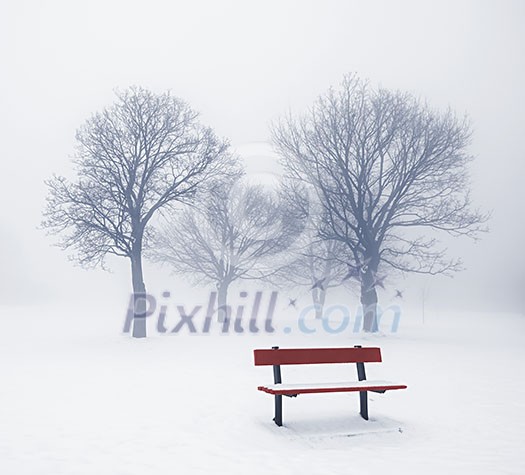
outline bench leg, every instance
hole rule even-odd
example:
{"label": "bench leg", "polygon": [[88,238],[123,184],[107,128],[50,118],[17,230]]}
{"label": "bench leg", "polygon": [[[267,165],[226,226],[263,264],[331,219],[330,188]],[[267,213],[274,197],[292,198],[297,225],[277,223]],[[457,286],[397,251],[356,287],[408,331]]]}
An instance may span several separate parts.
{"label": "bench leg", "polygon": [[368,414],[368,406],[367,395],[367,391],[361,391],[359,392],[360,400],[360,415],[361,415],[363,419],[367,420],[369,419]]}
{"label": "bench leg", "polygon": [[282,426],[282,395],[275,395],[275,416],[273,420],[277,426]]}

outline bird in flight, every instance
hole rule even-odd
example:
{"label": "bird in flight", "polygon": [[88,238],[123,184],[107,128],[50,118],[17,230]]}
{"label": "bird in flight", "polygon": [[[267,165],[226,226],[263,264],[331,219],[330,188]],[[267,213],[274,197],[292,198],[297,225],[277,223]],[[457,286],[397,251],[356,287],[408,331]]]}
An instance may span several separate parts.
{"label": "bird in flight", "polygon": [[384,280],[385,280],[385,276],[375,276],[374,282],[373,285],[377,286],[383,289],[385,289]]}
{"label": "bird in flight", "polygon": [[397,289],[395,291],[396,293],[395,298],[399,298],[402,299],[403,297],[403,292]]}
{"label": "bird in flight", "polygon": [[319,288],[320,290],[324,290],[324,286],[323,285],[326,280],[326,278],[321,278],[323,279],[316,280],[313,285],[310,289],[311,290],[316,289],[314,288]]}
{"label": "bird in flight", "polygon": [[384,282],[386,278],[386,276],[378,276],[376,273],[373,280],[367,288],[366,290],[369,291],[374,288],[378,287],[384,290],[385,286]]}
{"label": "bird in flight", "polygon": [[349,270],[347,274],[344,276],[342,280],[343,282],[350,279],[358,276],[359,274],[359,272],[357,268],[352,266],[349,266]]}
{"label": "bird in flight", "polygon": [[293,299],[289,298],[289,302],[288,306],[292,306],[292,307],[296,308],[297,299]]}

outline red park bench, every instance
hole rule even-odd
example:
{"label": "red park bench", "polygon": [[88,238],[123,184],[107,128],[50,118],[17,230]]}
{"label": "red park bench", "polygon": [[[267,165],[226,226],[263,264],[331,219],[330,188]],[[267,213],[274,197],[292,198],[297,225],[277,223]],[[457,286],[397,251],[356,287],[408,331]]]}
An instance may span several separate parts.
{"label": "red park bench", "polygon": [[[356,346],[352,348],[322,348],[280,349],[276,347],[269,349],[254,349],[254,356],[255,366],[273,366],[274,385],[261,386],[257,389],[275,396],[275,416],[273,420],[278,426],[282,426],[282,396],[295,397],[300,394],[340,392],[359,392],[360,398],[360,415],[368,421],[368,407],[367,392],[383,393],[388,390],[407,389],[406,385],[393,383],[386,381],[367,381],[364,363],[375,362],[382,362],[380,348]],[[330,383],[282,384],[281,371],[281,365],[325,364],[326,363],[356,363],[358,381]]]}

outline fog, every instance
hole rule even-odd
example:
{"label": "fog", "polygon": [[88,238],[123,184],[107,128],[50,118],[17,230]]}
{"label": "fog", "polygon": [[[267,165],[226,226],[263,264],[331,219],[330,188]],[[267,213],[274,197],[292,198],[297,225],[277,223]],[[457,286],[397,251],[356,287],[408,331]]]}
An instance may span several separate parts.
{"label": "fog", "polygon": [[[159,92],[169,89],[201,113],[202,120],[228,139],[253,169],[273,170],[275,158],[268,143],[270,122],[290,110],[301,113],[330,86],[339,83],[345,73],[353,72],[377,85],[411,92],[437,108],[449,108],[471,117],[474,133],[470,152],[477,158],[471,163],[473,203],[492,212],[489,231],[476,243],[460,239],[446,240],[451,255],[461,256],[467,269],[452,279],[442,277],[402,280],[399,286],[427,287],[435,305],[475,310],[523,312],[525,276],[523,203],[525,199],[522,177],[525,170],[522,143],[525,101],[525,3],[518,1],[394,1],[268,1],[264,2],[228,1],[163,2],[99,1],[84,2],[12,0],[0,5],[0,43],[2,63],[0,117],[2,153],[0,280],[0,301],[11,304],[89,300],[111,294],[124,302],[130,287],[128,262],[109,260],[114,273],[81,270],[68,261],[66,253],[52,246],[53,240],[38,228],[46,194],[44,180],[54,173],[70,175],[75,132],[85,119],[114,100],[114,89],[138,84]],[[146,269],[146,285],[157,270],[150,264]]]}

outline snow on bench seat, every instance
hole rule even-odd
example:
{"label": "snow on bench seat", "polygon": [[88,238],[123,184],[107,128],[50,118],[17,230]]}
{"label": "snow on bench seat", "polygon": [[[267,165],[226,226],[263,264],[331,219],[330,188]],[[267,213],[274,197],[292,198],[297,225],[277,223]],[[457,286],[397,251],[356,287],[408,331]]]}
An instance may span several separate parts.
{"label": "snow on bench seat", "polygon": [[384,392],[388,390],[407,389],[407,385],[397,384],[387,381],[375,381],[366,380],[362,381],[343,382],[331,383],[307,383],[285,384],[275,384],[263,386],[259,386],[258,390],[271,394],[278,395],[289,395],[311,393],[342,392],[371,391]]}

